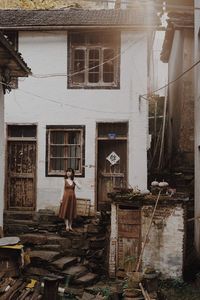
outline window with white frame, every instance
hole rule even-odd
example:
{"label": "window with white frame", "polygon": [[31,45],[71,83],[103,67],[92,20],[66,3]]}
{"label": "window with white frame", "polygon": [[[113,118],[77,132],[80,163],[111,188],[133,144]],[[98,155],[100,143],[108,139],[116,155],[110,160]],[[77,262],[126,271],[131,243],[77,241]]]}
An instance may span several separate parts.
{"label": "window with white frame", "polygon": [[48,126],[47,129],[47,176],[63,176],[67,168],[72,168],[75,170],[75,174],[79,176],[83,176],[84,174],[83,170],[84,152],[84,134],[85,130],[84,126],[77,126],[73,127],[69,126]]}
{"label": "window with white frame", "polygon": [[119,35],[117,32],[113,33],[97,32],[78,33],[74,32],[69,34],[69,63],[68,61],[69,71],[68,73],[69,77],[68,82],[68,86],[72,88],[75,87],[98,88],[119,88]]}

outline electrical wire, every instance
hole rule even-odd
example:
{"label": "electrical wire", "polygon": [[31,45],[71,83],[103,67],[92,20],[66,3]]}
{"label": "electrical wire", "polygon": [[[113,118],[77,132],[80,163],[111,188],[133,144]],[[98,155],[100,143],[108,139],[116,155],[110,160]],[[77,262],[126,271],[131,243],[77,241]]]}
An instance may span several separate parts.
{"label": "electrical wire", "polygon": [[163,89],[168,87],[172,84],[179,80],[180,79],[186,74],[190,71],[200,63],[200,60],[199,60],[190,67],[182,73],[177,77],[174,80],[170,81],[166,84],[157,89],[153,90],[152,92],[148,94],[145,94],[138,96],[148,101],[150,100],[144,96],[150,97],[154,94]]}
{"label": "electrical wire", "polygon": [[134,45],[138,43],[144,39],[144,35],[142,38],[137,40],[132,43],[126,48],[121,52],[118,53],[118,54],[102,63],[90,68],[86,68],[80,71],[75,72],[68,75],[69,74],[63,73],[59,73],[41,74],[34,74],[30,75],[31,77],[38,78],[42,78],[59,77],[65,77],[70,78],[76,75],[78,75],[84,73],[84,72],[92,70],[102,66],[107,63],[111,61],[113,61],[122,55],[127,51]]}

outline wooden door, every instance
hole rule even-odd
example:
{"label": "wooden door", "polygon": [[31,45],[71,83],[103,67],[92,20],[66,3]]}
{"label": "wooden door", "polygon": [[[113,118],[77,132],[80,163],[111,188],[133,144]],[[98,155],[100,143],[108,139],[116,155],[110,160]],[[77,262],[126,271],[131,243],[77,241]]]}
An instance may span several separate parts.
{"label": "wooden door", "polygon": [[141,211],[138,209],[119,207],[117,212],[118,230],[118,245],[117,266],[117,270],[134,271],[139,255],[141,247]]}
{"label": "wooden door", "polygon": [[17,137],[13,138],[13,136],[7,143],[7,210],[34,210],[36,205],[36,141],[26,137]]}
{"label": "wooden door", "polygon": [[[110,192],[116,191],[118,188],[127,187],[127,137],[121,134],[120,136],[118,122],[116,127],[114,125],[109,136],[109,127],[107,122],[105,125],[105,130],[101,130],[104,132],[104,136],[98,136],[98,147],[97,180],[97,194],[98,210],[110,210],[110,200],[107,195]],[[126,133],[127,136],[127,130]]]}

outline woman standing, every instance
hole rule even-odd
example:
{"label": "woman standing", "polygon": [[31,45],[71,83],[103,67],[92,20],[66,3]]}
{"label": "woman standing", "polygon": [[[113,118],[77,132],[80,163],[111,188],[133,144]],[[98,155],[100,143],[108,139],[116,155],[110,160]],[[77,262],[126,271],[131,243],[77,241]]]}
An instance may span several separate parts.
{"label": "woman standing", "polygon": [[72,168],[68,168],[66,171],[64,179],[64,190],[61,197],[60,204],[59,217],[64,220],[66,228],[66,231],[73,231],[72,227],[72,223],[74,219],[75,219],[77,215],[76,208],[75,186],[80,187],[77,182],[74,181],[74,171]]}

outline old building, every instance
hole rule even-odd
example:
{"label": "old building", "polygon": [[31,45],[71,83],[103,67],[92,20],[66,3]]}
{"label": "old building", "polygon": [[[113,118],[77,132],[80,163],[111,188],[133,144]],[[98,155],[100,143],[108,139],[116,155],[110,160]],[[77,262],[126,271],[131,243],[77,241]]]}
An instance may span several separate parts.
{"label": "old building", "polygon": [[193,13],[173,13],[168,13],[169,19],[161,56],[162,61],[168,63],[168,67],[169,73],[168,78],[171,83],[168,88],[168,114],[167,137],[166,150],[167,156],[166,158],[169,170],[170,169],[177,172],[193,173],[194,165],[194,83],[193,72],[189,72],[174,82],[172,81],[179,77],[185,71],[192,66],[194,59],[194,20]]}
{"label": "old building", "polygon": [[82,187],[77,193],[78,198],[90,200],[90,214],[99,209],[110,209],[110,201],[107,197],[107,193],[118,187],[137,186],[141,191],[147,188],[147,172],[148,102],[140,99],[139,95],[147,93],[148,71],[148,57],[153,32],[159,23],[156,13],[152,10],[141,8],[125,10],[93,10],[75,9],[40,11],[6,10],[0,12],[0,27],[11,32],[16,35],[19,49],[32,69],[33,74],[28,80],[18,82],[18,88],[7,96],[6,113],[7,135],[6,173],[7,180],[5,196],[7,211],[33,211],[46,208],[51,209],[59,205],[60,191],[63,184],[63,176],[67,167],[73,167]]}
{"label": "old building", "polygon": [[24,61],[21,56],[14,48],[12,44],[12,37],[8,33],[6,38],[1,31],[0,36],[0,167],[1,165],[0,172],[0,226],[3,227],[3,220],[4,198],[5,164],[5,128],[4,119],[5,121],[4,110],[5,105],[4,100],[4,95],[6,91],[10,91],[12,87],[12,84],[15,79],[19,77],[27,77],[31,73],[30,70]]}
{"label": "old building", "polygon": [[[195,67],[194,71],[195,77],[195,117],[194,115],[195,123],[195,243],[198,254],[200,257],[200,218],[199,220],[200,214],[200,187],[199,183],[200,173],[200,167],[199,163],[200,159],[200,146],[199,148],[200,142],[199,137],[200,127],[200,123],[199,119],[200,109],[199,101],[200,93],[200,84],[199,80],[200,76],[200,68],[199,64]],[[195,63],[197,62],[198,63],[200,59],[200,51],[199,53],[200,45],[199,33],[200,27],[200,19],[199,21],[200,15],[200,1],[196,0],[195,3],[195,25],[194,38],[195,44],[194,42],[195,52]]]}

